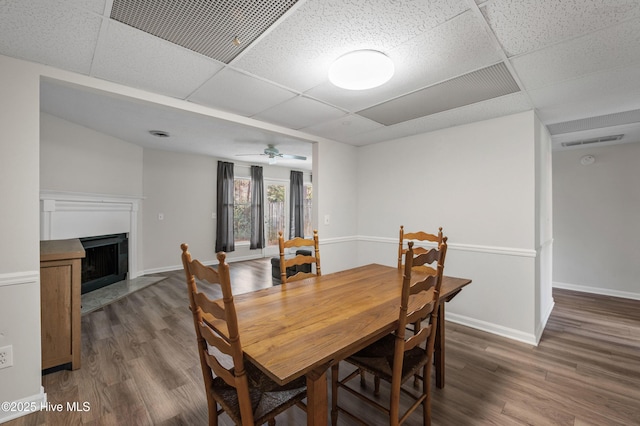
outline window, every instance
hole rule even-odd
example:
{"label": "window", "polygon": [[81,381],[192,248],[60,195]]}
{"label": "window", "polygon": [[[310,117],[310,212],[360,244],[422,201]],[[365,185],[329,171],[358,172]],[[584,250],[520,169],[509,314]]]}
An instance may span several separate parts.
{"label": "window", "polygon": [[312,198],[313,192],[311,183],[306,183],[304,189],[304,235],[308,237],[313,235],[312,216]]}
{"label": "window", "polygon": [[251,226],[251,191],[250,193],[251,181],[249,178],[234,178],[234,238],[236,242],[250,242]]}
{"label": "window", "polygon": [[286,212],[285,207],[285,194],[286,188],[285,184],[279,183],[271,183],[267,185],[267,204],[266,212],[267,218],[266,220],[267,246],[274,246],[278,244],[278,231],[285,231],[285,225]]}

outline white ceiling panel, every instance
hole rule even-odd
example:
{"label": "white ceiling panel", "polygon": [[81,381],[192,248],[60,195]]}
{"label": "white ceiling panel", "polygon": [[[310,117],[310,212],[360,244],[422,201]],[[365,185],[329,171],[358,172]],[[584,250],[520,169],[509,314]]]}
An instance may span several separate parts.
{"label": "white ceiling panel", "polygon": [[[279,159],[279,165],[311,170],[312,152],[312,145],[309,141],[213,117],[196,114],[173,108],[94,90],[89,90],[73,85],[44,80],[41,85],[41,107],[42,111],[63,119],[147,148],[207,155],[234,160],[239,153],[260,153],[270,144],[277,146],[282,152],[309,157],[307,161]],[[166,138],[158,138],[149,134],[149,130],[164,130],[171,135]],[[249,157],[240,160],[258,163],[268,163],[268,158],[259,155],[255,158]]]}
{"label": "white ceiling panel", "polygon": [[463,12],[468,7],[462,2],[441,0],[421,1],[351,1],[306,1],[292,14],[232,64],[252,73],[303,92],[326,81],[328,68],[332,61],[343,54],[356,49],[375,49],[386,53],[403,43]]}
{"label": "white ceiling panel", "polygon": [[583,75],[609,69],[613,69],[634,64],[640,62],[640,18],[623,23],[618,26],[607,28],[583,37],[577,38],[562,44],[558,44],[535,52],[512,59],[512,63],[524,86],[530,90],[535,89],[566,80],[574,79]]}
{"label": "white ceiling panel", "polygon": [[[37,62],[208,106],[238,115],[237,128],[249,136],[245,142],[227,138],[212,139],[201,135],[230,134],[229,122],[212,120],[207,115],[186,116],[171,109],[158,109],[145,103],[121,106],[131,114],[119,117],[118,126],[101,124],[100,131],[118,131],[117,137],[136,141],[119,131],[155,127],[164,122],[165,130],[188,138],[165,148],[234,158],[231,150],[254,144],[259,154],[267,143],[288,143],[288,134],[307,134],[310,141],[323,137],[359,146],[535,108],[544,125],[639,109],[640,53],[640,0],[300,0],[254,41],[240,40],[241,53],[228,66],[180,46],[181,35],[192,34],[196,24],[201,32],[189,40],[218,49],[229,50],[228,37],[206,21],[227,20],[227,8],[207,15],[195,13],[193,8],[209,6],[206,0],[175,3],[159,23],[178,33],[175,44],[118,22],[111,15],[116,4],[111,0],[0,0],[0,54]],[[470,104],[455,101],[484,88],[486,81],[474,81],[460,93],[447,91],[415,101],[401,118],[409,121],[383,127],[363,117],[363,112],[427,89],[503,62],[505,74],[522,92]],[[378,88],[356,92],[339,89],[328,83],[327,71],[333,59],[353,49],[378,49],[395,61],[396,73],[390,82]],[[79,101],[64,104],[79,111],[66,113],[88,127],[98,125],[85,111],[110,114],[115,107],[72,91]],[[244,28],[257,28],[267,15],[280,16],[268,1],[260,3],[264,14],[242,14]],[[259,124],[260,120],[281,125],[281,134],[255,135],[242,124],[247,118],[259,128],[277,129],[273,124]],[[255,5],[247,0],[224,0],[232,10],[248,10]],[[391,125],[397,112],[391,108],[375,118]],[[155,21],[155,14],[136,7],[141,21]],[[204,129],[186,132],[184,123]],[[134,0],[139,5],[154,7],[156,3]]]}
{"label": "white ceiling panel", "polygon": [[204,105],[225,110],[245,116],[251,116],[295,97],[295,93],[266,81],[236,71],[227,67],[216,74],[193,93],[187,100]]}
{"label": "white ceiling panel", "polygon": [[283,126],[293,129],[299,129],[332,120],[346,115],[345,112],[315,100],[303,96],[299,96],[253,116],[255,118]]}
{"label": "white ceiling panel", "polygon": [[531,110],[531,104],[526,94],[521,92],[477,103],[463,107],[415,119],[374,131],[356,135],[350,138],[348,142],[355,145],[363,145],[406,136],[434,131],[478,121],[490,119],[521,112]]}
{"label": "white ceiling panel", "polygon": [[384,127],[380,123],[367,119],[357,115],[350,114],[350,115],[302,129],[302,131],[313,134],[336,140],[336,141],[348,143],[351,137],[358,134],[367,132]]}
{"label": "white ceiling panel", "polygon": [[182,99],[186,97],[203,84],[211,76],[222,68],[222,64],[206,57],[115,21],[110,21],[107,27],[96,52],[93,64],[92,73],[96,77]]}
{"label": "white ceiling panel", "polygon": [[511,0],[490,0],[482,9],[483,14],[505,50],[508,57],[530,51],[615,24],[630,18],[640,16],[640,3],[636,0],[583,0],[577,1],[553,0],[517,1]]}
{"label": "white ceiling panel", "polygon": [[[58,67],[81,73],[88,74],[99,34],[102,18],[90,9],[69,7],[68,2],[60,0],[51,0],[38,2],[18,1],[0,1],[0,54],[2,54]],[[99,8],[97,2],[88,2],[87,7]]]}
{"label": "white ceiling panel", "polygon": [[364,109],[385,101],[443,81],[450,77],[464,74],[500,61],[501,57],[497,48],[492,43],[482,24],[472,12],[466,12],[441,25],[412,39],[387,53],[394,62],[395,72],[391,80],[383,86],[366,91],[351,91],[338,88],[328,81],[306,92],[309,95],[353,112]]}
{"label": "white ceiling panel", "polygon": [[463,75],[412,93],[359,112],[359,114],[386,125],[391,125],[479,102],[520,91],[518,86],[504,63],[500,63]]}
{"label": "white ceiling panel", "polygon": [[552,123],[577,119],[596,115],[628,110],[634,110],[640,108],[640,64],[633,67],[615,69],[610,71],[590,74],[576,79],[534,90],[528,92],[531,99],[537,108],[539,118],[547,123]]}

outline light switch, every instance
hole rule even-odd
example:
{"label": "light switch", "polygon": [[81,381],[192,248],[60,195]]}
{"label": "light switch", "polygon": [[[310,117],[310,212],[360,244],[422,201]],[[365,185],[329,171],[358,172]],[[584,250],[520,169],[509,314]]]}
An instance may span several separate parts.
{"label": "light switch", "polygon": [[331,215],[328,214],[324,215],[324,223],[325,225],[329,225],[330,223],[330,216]]}
{"label": "light switch", "polygon": [[158,220],[162,221],[164,219],[164,215],[163,213],[159,213],[158,216]]}

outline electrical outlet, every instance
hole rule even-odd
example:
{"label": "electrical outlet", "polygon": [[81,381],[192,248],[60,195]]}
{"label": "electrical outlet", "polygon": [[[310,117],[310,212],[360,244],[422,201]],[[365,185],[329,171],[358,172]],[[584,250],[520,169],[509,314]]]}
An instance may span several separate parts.
{"label": "electrical outlet", "polygon": [[12,346],[10,345],[0,348],[0,369],[1,369],[13,366]]}

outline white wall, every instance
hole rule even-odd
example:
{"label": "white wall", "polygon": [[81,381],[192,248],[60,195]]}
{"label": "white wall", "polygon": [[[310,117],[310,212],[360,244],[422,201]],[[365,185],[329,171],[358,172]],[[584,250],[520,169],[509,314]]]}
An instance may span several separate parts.
{"label": "white wall", "polygon": [[[144,263],[147,272],[162,271],[181,268],[180,253],[180,243],[187,242],[193,255],[204,262],[215,260],[215,223],[210,214],[215,211],[216,183],[216,158],[205,156],[184,154],[148,149],[144,149],[144,200],[143,219]],[[158,220],[158,213],[164,214],[164,220]]]}
{"label": "white wall", "polygon": [[450,242],[445,274],[470,278],[474,281],[448,305],[447,318],[479,328],[531,343],[537,342],[535,302],[536,296],[536,144],[534,132],[535,116],[533,112],[518,114],[363,147],[358,150],[358,231],[361,241],[358,251],[361,263],[369,263],[372,259],[390,265],[396,265],[398,229],[436,231],[441,225]]}
{"label": "white wall", "polygon": [[[13,346],[14,366],[0,370],[0,401],[33,401],[39,404],[46,396],[41,386],[39,274],[39,210],[40,180],[39,176],[40,114],[39,108],[40,78],[50,78],[112,93],[161,104],[289,135],[298,138],[309,137],[300,132],[215,110],[187,102],[41,65],[18,60],[0,55],[0,123],[4,129],[0,147],[0,196],[3,202],[0,233],[3,237],[0,247],[0,347],[9,345]],[[44,143],[61,143],[66,150],[72,149],[73,141],[49,140]],[[118,192],[127,189],[118,184],[116,189],[108,185],[103,190]],[[0,413],[1,422],[20,413]],[[69,181],[67,173],[59,176],[56,185]],[[43,121],[56,128],[55,120],[45,117]],[[81,133],[85,130],[65,128],[63,132]],[[135,183],[132,192],[138,194],[142,183]],[[47,175],[54,170],[54,165],[44,165]],[[337,199],[336,204],[350,205]],[[96,192],[92,185],[89,192]],[[120,145],[119,150],[127,145]]]}
{"label": "white wall", "polygon": [[42,112],[41,116],[40,147],[40,189],[116,195],[142,196],[143,151],[141,147],[72,123]]}
{"label": "white wall", "polygon": [[[2,202],[0,228],[0,347],[12,346],[14,366],[0,370],[0,401],[23,401],[40,403],[44,396],[41,389],[41,370],[39,255],[39,78],[38,68],[27,63],[0,56],[0,125],[2,132],[0,143],[0,198]],[[0,422],[14,417],[16,413],[0,411]]]}
{"label": "white wall", "polygon": [[[553,152],[554,258],[553,279],[555,287],[636,299],[640,299],[640,243],[640,227],[638,220],[640,213],[640,142],[600,147],[589,147]],[[580,165],[580,158],[589,153],[597,158],[594,164],[587,166]]]}
{"label": "white wall", "polygon": [[536,264],[536,272],[535,311],[536,337],[540,338],[554,305],[552,293],[553,240],[552,167],[552,144],[551,137],[547,129],[536,116],[534,129],[536,153],[536,224],[537,229],[535,246],[537,251]]}
{"label": "white wall", "polygon": [[[359,149],[355,146],[324,140],[314,145],[313,181],[314,187],[314,214],[318,221],[317,226],[321,250],[321,267],[323,273],[329,273],[357,266],[358,260],[357,226],[363,215],[359,214],[357,202],[357,194],[362,189],[358,187],[358,176],[357,172]],[[324,220],[328,218],[328,225]]]}

